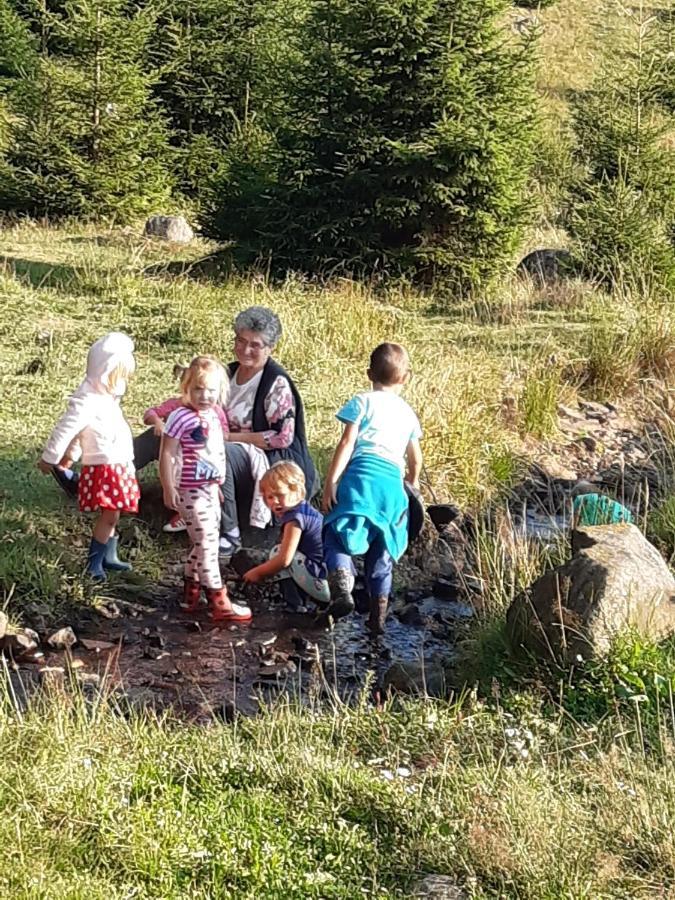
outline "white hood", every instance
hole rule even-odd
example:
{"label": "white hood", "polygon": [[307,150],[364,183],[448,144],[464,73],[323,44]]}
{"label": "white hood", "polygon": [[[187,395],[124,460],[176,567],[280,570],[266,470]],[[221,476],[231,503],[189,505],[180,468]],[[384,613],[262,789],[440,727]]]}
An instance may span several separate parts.
{"label": "white hood", "polygon": [[86,377],[69,399],[66,411],[53,430],[42,457],[48,463],[57,464],[67,452],[72,456],[78,441],[81,446],[83,465],[118,464],[131,467],[133,462],[133,444],[131,432],[120,407],[119,399],[125,393],[126,383],[123,378],[111,387],[109,376],[121,364],[131,373],[135,367],[133,355],[134,343],[127,335],[119,332],[110,332],[95,342],[88,352]]}
{"label": "white hood", "polygon": [[[124,365],[130,373],[134,371],[135,363],[133,356],[134,346],[133,340],[125,334],[120,332],[109,332],[94,343],[89,350],[87,358],[87,373],[85,383],[92,389],[98,393],[111,393],[109,382],[109,376],[119,365]],[[126,382],[120,382],[114,389],[114,396],[122,396],[126,388]]]}

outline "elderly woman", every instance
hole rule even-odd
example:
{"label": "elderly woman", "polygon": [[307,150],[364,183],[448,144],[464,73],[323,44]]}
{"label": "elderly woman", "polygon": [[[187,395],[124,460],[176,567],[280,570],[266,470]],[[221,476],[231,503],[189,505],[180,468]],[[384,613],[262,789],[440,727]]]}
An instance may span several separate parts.
{"label": "elderly woman", "polygon": [[230,390],[227,411],[230,427],[229,440],[226,444],[227,466],[221,528],[221,552],[229,555],[240,545],[239,521],[247,521],[255,486],[250,457],[252,447],[265,454],[270,464],[284,458],[297,462],[305,474],[308,497],[314,493],[317,479],[315,467],[308,450],[302,401],[290,375],[271,357],[283,330],[278,316],[267,307],[253,306],[239,313],[234,320],[236,362],[229,364]]}

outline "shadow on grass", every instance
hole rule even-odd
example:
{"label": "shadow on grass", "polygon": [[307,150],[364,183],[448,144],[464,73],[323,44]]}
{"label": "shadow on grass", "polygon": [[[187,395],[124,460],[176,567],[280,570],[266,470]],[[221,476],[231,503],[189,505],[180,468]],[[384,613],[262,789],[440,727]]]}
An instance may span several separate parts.
{"label": "shadow on grass", "polygon": [[[197,281],[206,282],[221,281],[235,274],[235,264],[231,250],[221,250],[208,255],[197,260],[176,260],[146,266],[142,271],[145,276],[171,279],[176,278],[187,278]],[[240,275],[251,274],[252,270],[248,272],[242,269]]]}
{"label": "shadow on grass", "polygon": [[57,264],[2,255],[0,255],[0,266],[18,278],[37,288],[47,287],[62,290],[70,290],[82,275],[75,267],[63,264]]}

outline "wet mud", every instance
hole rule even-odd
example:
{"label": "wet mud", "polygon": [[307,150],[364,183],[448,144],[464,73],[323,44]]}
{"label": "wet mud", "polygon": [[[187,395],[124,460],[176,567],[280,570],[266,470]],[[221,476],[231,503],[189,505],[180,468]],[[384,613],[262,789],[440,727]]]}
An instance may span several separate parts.
{"label": "wet mud", "polygon": [[168,709],[191,721],[207,721],[216,717],[228,720],[238,713],[251,715],[284,693],[306,703],[337,697],[348,702],[357,700],[365,690],[376,697],[381,694],[388,670],[396,664],[434,667],[452,660],[455,642],[473,611],[471,607],[452,600],[436,598],[423,589],[417,592],[416,615],[403,622],[398,613],[412,606],[399,603],[387,618],[384,634],[373,639],[366,626],[366,612],[357,612],[327,628],[316,625],[314,613],[296,613],[286,609],[279,593],[272,588],[244,588],[236,579],[229,583],[231,598],[248,601],[254,613],[251,624],[215,626],[209,619],[206,608],[188,616],[177,608],[178,581],[172,586],[164,585],[136,600],[117,599],[108,604],[104,615],[88,615],[75,626],[78,642],[66,652],[48,651],[20,667],[19,673],[39,667],[43,675],[70,669],[82,683],[107,686],[133,705],[159,710]]}

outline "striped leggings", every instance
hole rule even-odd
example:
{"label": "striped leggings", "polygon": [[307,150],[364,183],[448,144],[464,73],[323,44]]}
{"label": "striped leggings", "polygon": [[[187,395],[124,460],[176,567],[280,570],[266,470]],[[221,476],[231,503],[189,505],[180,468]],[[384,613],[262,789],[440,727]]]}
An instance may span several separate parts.
{"label": "striped leggings", "polygon": [[178,494],[179,499],[178,511],[186,524],[191,546],[185,565],[185,576],[187,580],[199,581],[204,588],[217,589],[223,587],[218,560],[220,521],[220,505],[218,483],[208,482],[193,488],[179,489]]}

